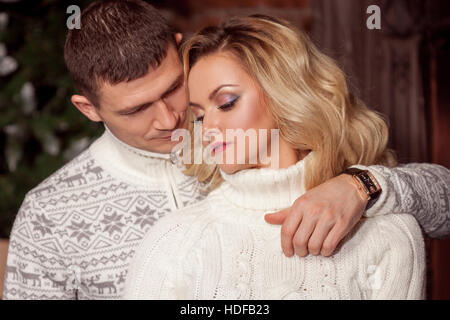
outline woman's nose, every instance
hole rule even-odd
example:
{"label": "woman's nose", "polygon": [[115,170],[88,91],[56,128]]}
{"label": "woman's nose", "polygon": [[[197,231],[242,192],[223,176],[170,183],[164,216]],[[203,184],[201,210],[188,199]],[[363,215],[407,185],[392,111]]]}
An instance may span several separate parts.
{"label": "woman's nose", "polygon": [[220,120],[218,116],[212,112],[206,112],[204,115],[202,123],[202,125],[204,132],[208,130],[208,131],[212,130],[216,130],[220,129]]}
{"label": "woman's nose", "polygon": [[216,116],[213,114],[209,114],[204,116],[203,123],[202,122],[203,141],[206,142],[219,141],[223,140],[221,137],[220,119]]}

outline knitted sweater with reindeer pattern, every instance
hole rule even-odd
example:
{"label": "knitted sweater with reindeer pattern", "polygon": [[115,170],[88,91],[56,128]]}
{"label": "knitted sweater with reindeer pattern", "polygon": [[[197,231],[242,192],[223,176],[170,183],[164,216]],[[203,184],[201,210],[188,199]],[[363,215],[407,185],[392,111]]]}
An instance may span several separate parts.
{"label": "knitted sweater with reindeer pattern", "polygon": [[[146,233],[151,234],[153,226],[161,218],[176,210],[196,203],[205,198],[206,194],[194,178],[183,175],[181,168],[170,161],[170,155],[147,152],[126,145],[107,131],[85,151],[28,193],[18,213],[11,233],[3,294],[4,299],[119,299],[123,294],[129,265],[138,246]],[[383,191],[376,204],[364,213],[369,217],[386,213],[408,213],[413,215],[427,234],[436,237],[450,235],[449,191],[450,171],[440,166],[427,164],[412,164],[397,168],[374,166],[368,168],[382,186]]]}
{"label": "knitted sweater with reindeer pattern", "polygon": [[170,161],[170,156],[142,151],[126,145],[107,131],[85,151],[28,193],[15,220],[10,240],[4,291],[4,299],[118,299],[122,294],[129,264],[136,248],[145,234],[158,219],[174,210],[205,198],[195,178],[184,176],[180,169]]}

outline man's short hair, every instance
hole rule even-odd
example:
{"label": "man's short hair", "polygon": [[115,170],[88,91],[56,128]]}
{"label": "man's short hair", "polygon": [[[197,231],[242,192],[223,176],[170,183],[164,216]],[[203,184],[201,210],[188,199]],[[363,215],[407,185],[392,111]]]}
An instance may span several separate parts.
{"label": "man's short hair", "polygon": [[66,64],[75,84],[81,93],[87,97],[95,106],[99,107],[99,98],[98,91],[102,83],[117,84],[124,81],[131,81],[139,78],[147,74],[150,67],[157,68],[165,57],[170,43],[176,44],[174,31],[163,16],[152,5],[140,0],[100,0],[89,5],[81,14],[81,29],[73,29],[68,32],[64,53]]}

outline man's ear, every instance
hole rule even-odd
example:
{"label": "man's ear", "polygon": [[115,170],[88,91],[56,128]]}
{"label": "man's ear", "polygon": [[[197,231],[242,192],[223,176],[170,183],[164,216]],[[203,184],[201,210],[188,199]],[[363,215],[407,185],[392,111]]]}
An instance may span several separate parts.
{"label": "man's ear", "polygon": [[183,35],[180,33],[176,33],[175,36],[175,38],[177,45],[180,45],[183,38]]}
{"label": "man's ear", "polygon": [[85,96],[79,95],[74,95],[71,97],[71,101],[76,108],[92,121],[96,122],[100,122],[104,120],[99,116],[97,109]]}

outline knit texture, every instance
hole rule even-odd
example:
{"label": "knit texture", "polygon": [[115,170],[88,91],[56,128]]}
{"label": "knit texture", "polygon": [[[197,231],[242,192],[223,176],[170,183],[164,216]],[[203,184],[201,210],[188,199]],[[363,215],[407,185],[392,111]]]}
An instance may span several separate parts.
{"label": "knit texture", "polygon": [[[121,297],[124,290],[128,267],[137,247],[159,218],[178,208],[194,204],[204,198],[205,194],[194,178],[184,176],[181,172],[182,168],[171,164],[169,155],[153,153],[133,148],[117,139],[107,130],[90,148],[49,177],[28,193],[16,217],[10,238],[3,298],[8,299],[116,299]],[[446,168],[432,164],[409,164],[404,166],[389,168],[380,166],[360,167],[371,171],[382,186],[383,191],[377,202],[364,215],[369,216],[395,214],[404,219],[403,212],[413,215],[427,234],[436,237],[450,236],[450,171]],[[371,266],[368,273],[370,282],[378,275]],[[270,243],[275,247],[280,242],[279,238]],[[255,202],[259,203],[266,197],[259,197]],[[241,197],[242,191],[234,197]],[[219,196],[220,201],[224,201],[223,196]],[[253,189],[248,186],[246,192]]]}
{"label": "knit texture", "polygon": [[412,163],[392,168],[376,165],[367,167],[359,165],[353,167],[368,170],[372,173],[380,184],[383,190],[388,190],[388,192],[382,192],[380,196],[372,207],[364,212],[364,216],[370,217],[385,212],[392,214],[403,213],[408,213],[414,216],[423,230],[429,237],[440,238],[450,237],[450,170],[440,165],[425,163]]}
{"label": "knit texture", "polygon": [[106,130],[103,136],[93,143],[90,148],[52,175],[28,193],[16,218],[11,235],[5,280],[4,299],[117,299],[122,296],[129,263],[144,235],[157,220],[176,209],[201,200],[204,196],[195,178],[185,176],[170,160],[170,155],[157,154],[136,149],[123,143]]}
{"label": "knit texture", "polygon": [[282,252],[280,244],[280,226],[270,225],[264,221],[264,213],[289,207],[299,195],[305,192],[303,185],[304,162],[313,160],[311,153],[307,158],[285,169],[249,169],[230,175],[221,172],[225,182],[203,201],[180,210],[161,219],[145,237],[130,267],[124,298],[129,299],[420,299],[424,298],[424,274],[425,266],[423,237],[416,221],[412,216],[403,214],[379,216],[364,220],[344,239],[343,243],[332,257],[312,256],[286,258]]}

